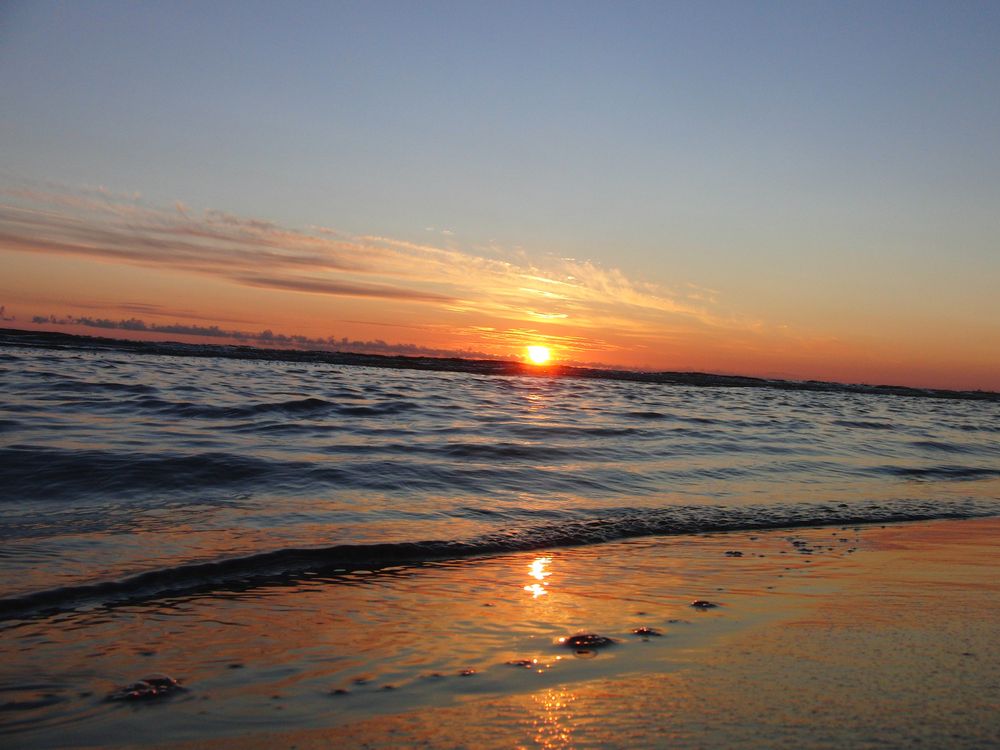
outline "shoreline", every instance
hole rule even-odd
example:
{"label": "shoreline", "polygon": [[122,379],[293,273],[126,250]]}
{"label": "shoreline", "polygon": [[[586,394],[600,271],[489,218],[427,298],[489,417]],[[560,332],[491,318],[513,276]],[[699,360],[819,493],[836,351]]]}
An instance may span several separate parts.
{"label": "shoreline", "polygon": [[978,504],[970,499],[963,504],[940,512],[915,502],[868,502],[845,507],[828,503],[809,506],[809,518],[796,517],[801,509],[776,506],[700,506],[701,514],[690,517],[691,506],[669,506],[655,510],[646,509],[641,524],[635,524],[633,513],[601,515],[577,521],[567,519],[504,532],[456,539],[353,542],[329,546],[288,546],[220,557],[207,556],[172,566],[133,570],[100,578],[66,581],[55,587],[0,593],[0,625],[8,621],[73,612],[77,610],[150,602],[209,590],[225,591],[229,585],[261,587],[300,578],[305,574],[326,574],[338,572],[469,562],[513,554],[545,555],[552,551],[646,539],[664,539],[723,534],[794,533],[815,528],[854,527],[870,528],[876,525],[950,519],[968,519],[1000,515],[997,503]]}
{"label": "shoreline", "polygon": [[996,544],[1000,518],[915,522],[862,530],[863,546],[852,558],[792,587],[777,616],[749,617],[747,625],[686,650],[676,664],[659,672],[651,662],[643,671],[550,686],[542,690],[386,715],[326,729],[242,736],[237,740],[183,743],[186,750],[270,747],[320,748],[335,743],[348,747],[384,748],[405,747],[663,747],[858,748],[920,745],[930,747],[988,747],[1000,743],[1000,647],[995,638],[1000,615],[1000,564]]}
{"label": "shoreline", "polygon": [[[1000,668],[995,622],[1000,621],[1000,517],[849,527],[825,527],[642,538],[594,545],[311,578],[291,584],[182,598],[25,624],[9,633],[37,645],[27,655],[11,648],[4,679],[35,670],[39,684],[67,685],[65,695],[24,713],[37,722],[8,736],[25,748],[69,747],[304,748],[340,744],[346,747],[719,747],[864,747],[925,741],[933,746],[978,747],[1000,740],[1000,688],[993,680]],[[102,697],[146,673],[166,672],[181,680],[186,692],[160,702],[110,703]],[[582,655],[557,645],[557,638],[590,631],[615,639],[616,644]],[[707,610],[689,606],[697,598],[721,605]],[[639,627],[655,628],[662,636],[632,634]],[[28,685],[19,698],[26,707],[32,699]]]}

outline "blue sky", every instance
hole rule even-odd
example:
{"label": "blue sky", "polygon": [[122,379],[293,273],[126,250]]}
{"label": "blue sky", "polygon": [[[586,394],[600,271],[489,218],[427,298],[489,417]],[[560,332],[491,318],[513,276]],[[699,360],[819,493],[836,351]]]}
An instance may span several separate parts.
{"label": "blue sky", "polygon": [[810,335],[912,337],[911,348],[932,347],[954,326],[975,328],[977,337],[1000,342],[998,309],[992,290],[1000,276],[1000,5],[993,3],[54,3],[6,2],[0,12],[0,186],[97,186],[156,205],[215,209],[295,227],[325,226],[353,236],[374,235],[437,245],[482,257],[584,259],[666,289],[689,284],[714,291],[732,314],[775,327],[802,325]]}

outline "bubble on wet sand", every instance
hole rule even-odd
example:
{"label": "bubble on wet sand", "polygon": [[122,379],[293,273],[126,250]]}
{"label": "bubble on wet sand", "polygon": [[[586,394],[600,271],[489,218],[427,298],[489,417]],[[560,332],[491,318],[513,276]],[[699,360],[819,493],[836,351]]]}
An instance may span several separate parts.
{"label": "bubble on wet sand", "polygon": [[508,665],[529,669],[533,668],[537,662],[537,660],[529,659],[521,659],[517,660],[509,660],[505,663]]}
{"label": "bubble on wet sand", "polygon": [[608,637],[591,633],[582,633],[571,636],[562,637],[557,640],[557,644],[580,651],[588,651],[613,645],[615,641]]}
{"label": "bubble on wet sand", "polygon": [[107,699],[113,701],[142,701],[167,697],[186,690],[177,680],[164,674],[153,674],[129,685],[119,688],[108,695]]}
{"label": "bubble on wet sand", "polygon": [[706,600],[702,600],[698,599],[700,600],[695,600],[689,605],[693,608],[700,610],[704,610],[716,608],[720,605]]}
{"label": "bubble on wet sand", "polygon": [[658,637],[663,635],[662,632],[650,627],[643,626],[632,629],[632,634],[644,637]]}

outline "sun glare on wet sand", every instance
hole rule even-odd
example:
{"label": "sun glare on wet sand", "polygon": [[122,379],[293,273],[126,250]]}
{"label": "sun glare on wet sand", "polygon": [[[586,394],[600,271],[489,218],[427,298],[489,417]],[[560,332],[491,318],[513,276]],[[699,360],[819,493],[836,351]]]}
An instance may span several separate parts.
{"label": "sun glare on wet sand", "polygon": [[536,365],[542,365],[548,363],[551,358],[551,352],[549,348],[544,346],[536,345],[534,346],[529,346],[526,348],[528,361]]}

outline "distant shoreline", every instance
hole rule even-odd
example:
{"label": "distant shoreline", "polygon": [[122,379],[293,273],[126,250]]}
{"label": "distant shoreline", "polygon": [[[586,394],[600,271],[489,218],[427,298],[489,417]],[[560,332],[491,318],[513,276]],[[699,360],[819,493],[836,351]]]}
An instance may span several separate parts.
{"label": "distant shoreline", "polygon": [[394,355],[384,355],[308,350],[259,348],[246,345],[196,344],[177,342],[154,342],[53,332],[0,328],[0,346],[24,346],[54,349],[106,350],[152,355],[202,357],[374,367],[462,373],[497,376],[566,377],[702,387],[759,387],[783,390],[797,390],[1000,402],[1000,393],[991,391],[967,391],[887,385],[848,384],[813,380],[799,381],[693,372],[643,371],[591,368],[558,364],[541,366],[513,361]]}

